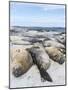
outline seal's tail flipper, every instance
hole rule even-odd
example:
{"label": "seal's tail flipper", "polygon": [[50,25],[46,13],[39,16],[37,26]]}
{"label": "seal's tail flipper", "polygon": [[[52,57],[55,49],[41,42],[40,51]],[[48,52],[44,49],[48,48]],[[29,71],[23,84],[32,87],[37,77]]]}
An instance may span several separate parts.
{"label": "seal's tail flipper", "polygon": [[46,81],[52,82],[52,79],[48,73],[42,68],[41,70],[40,68],[40,74],[42,79],[43,77],[43,80],[48,80]]}

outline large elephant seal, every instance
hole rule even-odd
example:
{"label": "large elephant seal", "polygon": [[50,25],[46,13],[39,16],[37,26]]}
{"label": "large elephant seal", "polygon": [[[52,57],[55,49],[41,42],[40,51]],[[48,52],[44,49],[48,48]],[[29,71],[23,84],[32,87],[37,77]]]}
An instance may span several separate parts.
{"label": "large elephant seal", "polygon": [[32,66],[33,62],[31,55],[30,56],[29,52],[22,48],[17,48],[19,47],[15,48],[12,48],[11,53],[11,58],[12,62],[11,60],[12,65],[11,63],[12,71],[12,72],[15,77],[19,77],[20,76],[26,72],[27,72],[28,69]]}
{"label": "large elephant seal", "polygon": [[37,66],[40,72],[41,77],[45,80],[52,82],[52,80],[48,73],[45,71],[50,67],[51,61],[50,63],[50,59],[48,55],[44,50],[37,46],[38,47],[33,47],[27,50],[30,52],[33,59],[33,61]]}
{"label": "large elephant seal", "polygon": [[63,64],[65,60],[65,58],[64,54],[59,51],[60,50],[55,47],[46,47],[45,49],[51,59],[59,63],[59,64]]}

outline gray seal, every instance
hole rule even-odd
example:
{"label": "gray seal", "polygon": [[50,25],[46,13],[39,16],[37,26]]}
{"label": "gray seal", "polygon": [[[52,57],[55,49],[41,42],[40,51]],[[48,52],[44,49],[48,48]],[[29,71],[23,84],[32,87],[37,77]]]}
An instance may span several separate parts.
{"label": "gray seal", "polygon": [[48,73],[47,72],[48,67],[49,68],[51,63],[50,60],[49,56],[48,55],[45,51],[45,50],[38,47],[33,47],[27,50],[30,52],[33,59],[33,61],[37,66],[39,70],[41,77],[45,80],[52,82],[52,80]]}

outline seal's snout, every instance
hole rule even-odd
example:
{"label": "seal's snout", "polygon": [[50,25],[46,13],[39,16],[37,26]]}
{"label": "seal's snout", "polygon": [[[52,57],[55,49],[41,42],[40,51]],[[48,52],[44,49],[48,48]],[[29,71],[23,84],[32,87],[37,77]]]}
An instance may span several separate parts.
{"label": "seal's snout", "polygon": [[13,74],[16,78],[17,77],[21,76],[23,72],[21,68],[22,67],[14,67],[13,70]]}
{"label": "seal's snout", "polygon": [[59,64],[63,64],[65,60],[65,56],[62,56],[58,62]]}

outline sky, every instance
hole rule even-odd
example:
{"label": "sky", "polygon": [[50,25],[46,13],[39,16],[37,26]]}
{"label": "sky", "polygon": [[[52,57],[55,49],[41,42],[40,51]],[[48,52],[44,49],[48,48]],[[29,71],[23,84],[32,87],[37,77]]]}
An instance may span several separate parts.
{"label": "sky", "polygon": [[29,3],[24,3],[14,2],[10,2],[10,26],[30,26],[45,27],[65,27],[65,6],[64,5],[60,5],[48,4],[43,4]]}

